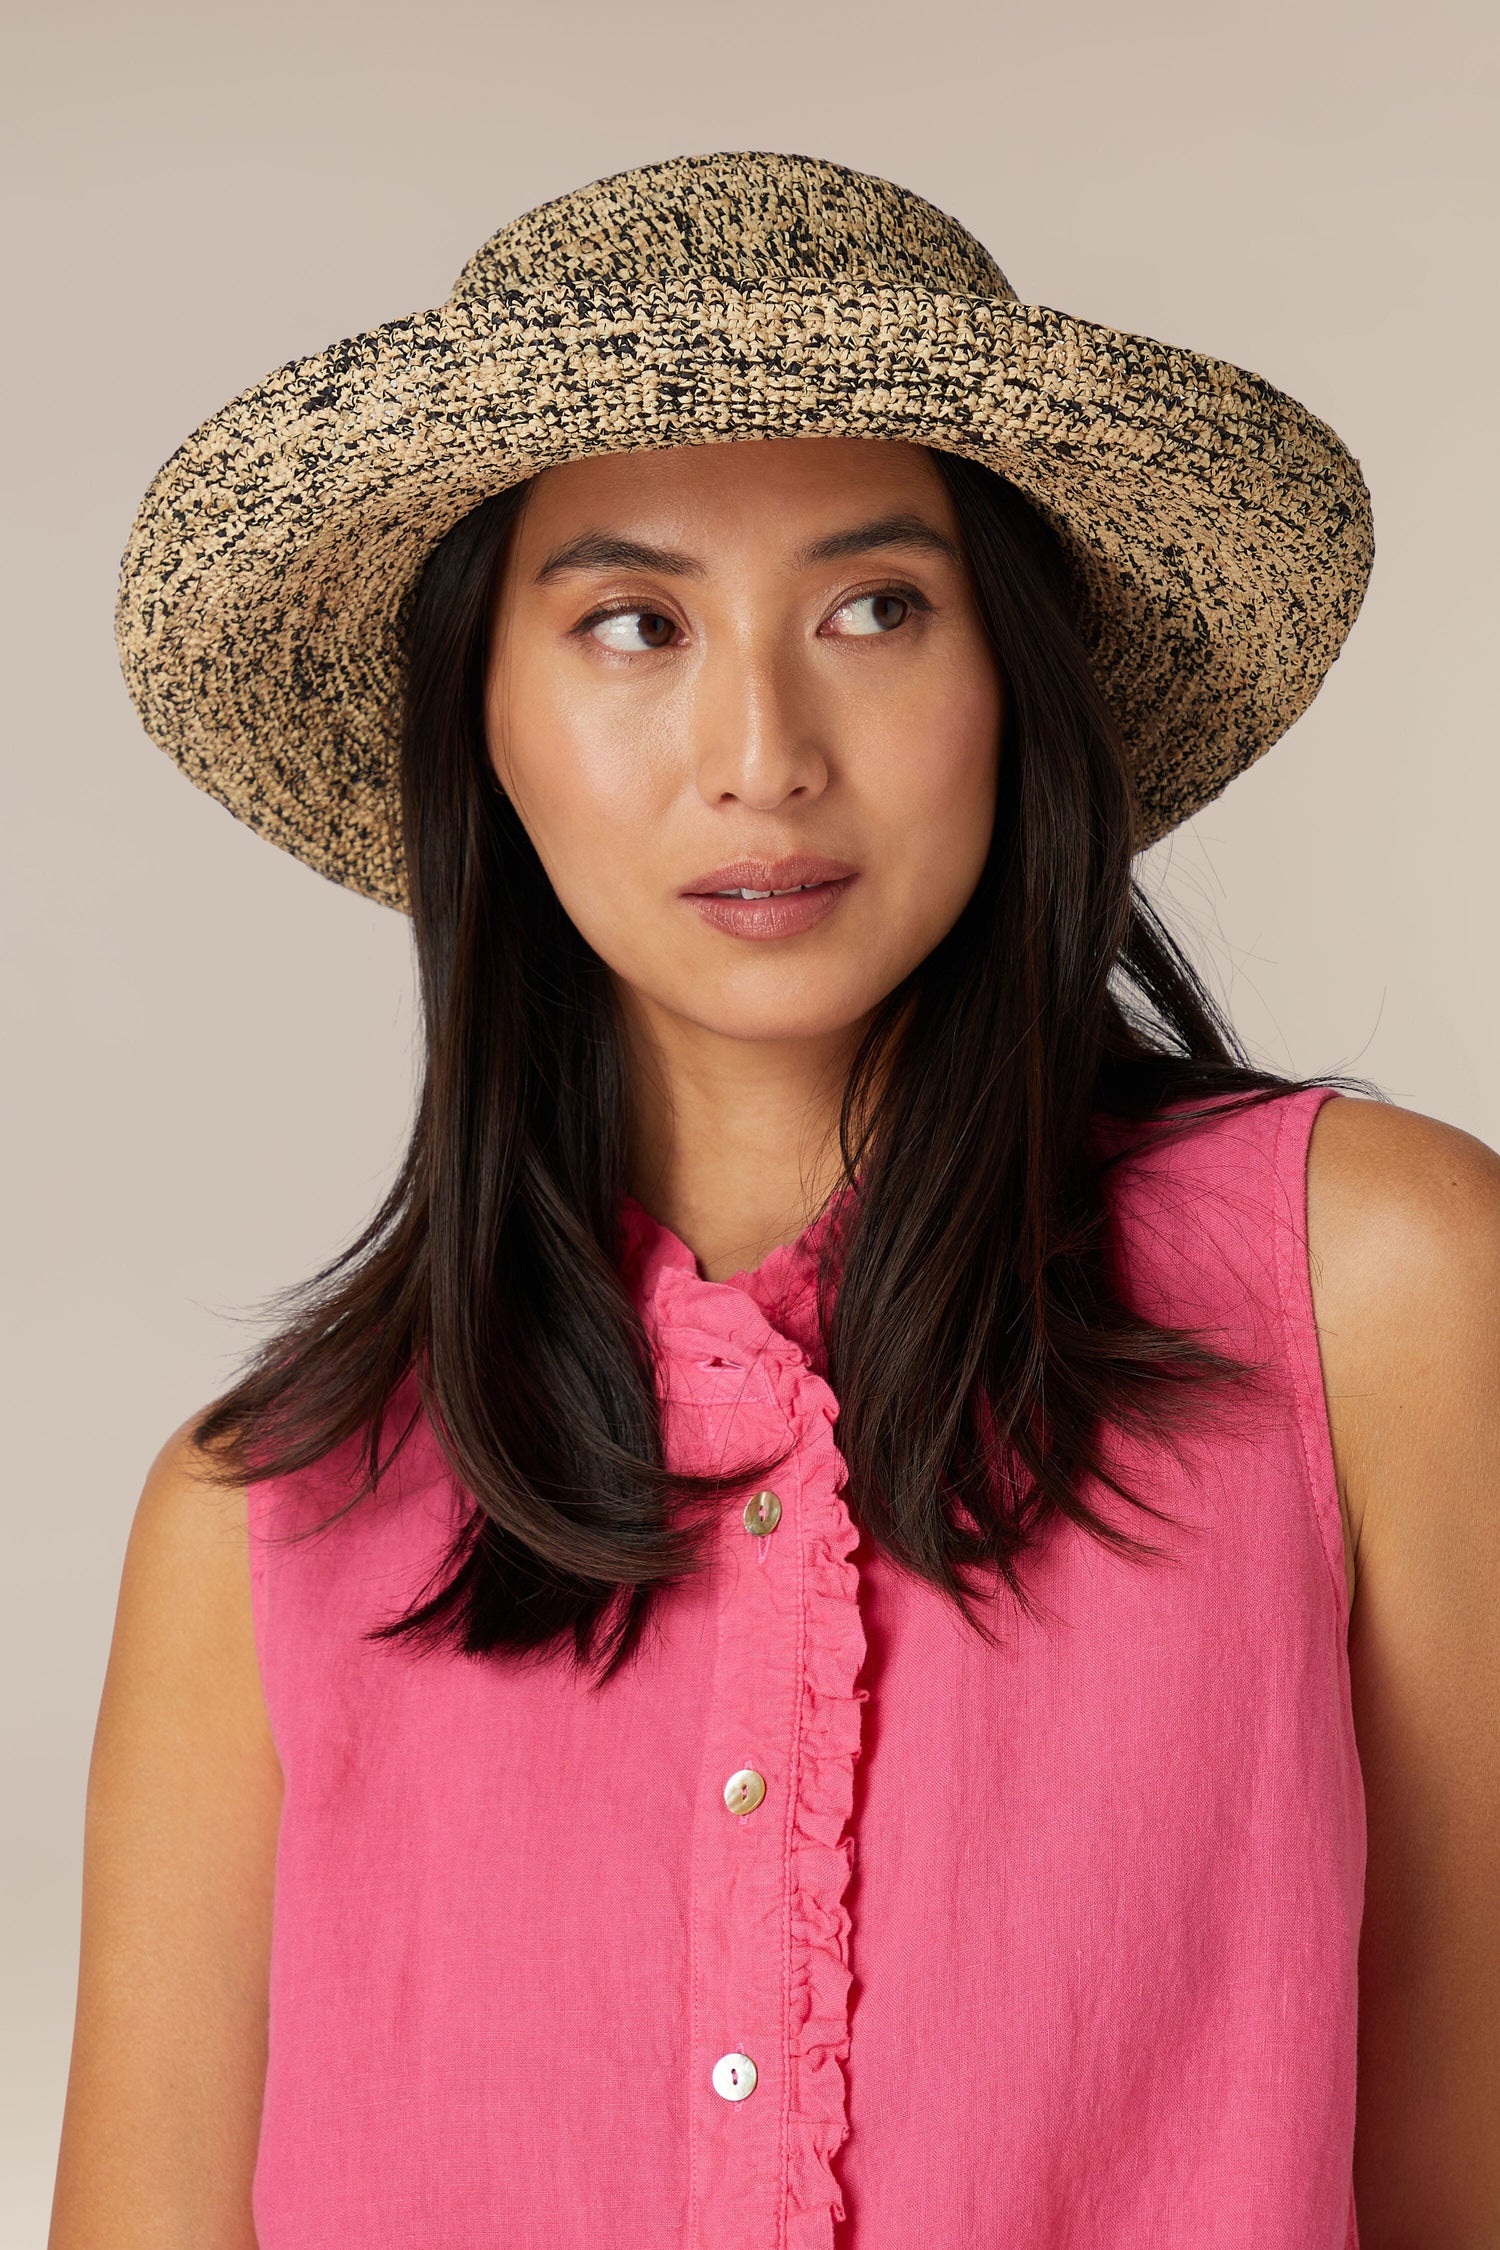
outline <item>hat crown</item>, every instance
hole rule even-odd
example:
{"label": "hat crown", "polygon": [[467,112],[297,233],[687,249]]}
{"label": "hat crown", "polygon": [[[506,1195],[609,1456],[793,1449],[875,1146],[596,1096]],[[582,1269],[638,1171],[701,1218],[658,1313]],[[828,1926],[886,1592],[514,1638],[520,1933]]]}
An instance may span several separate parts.
{"label": "hat crown", "polygon": [[1013,299],[1016,294],[988,250],[957,221],[903,186],[823,160],[777,153],[743,152],[679,158],[610,176],[533,209],[509,223],[476,252],[455,284],[450,302],[461,305],[539,289],[661,286],[674,280],[706,280],[738,290],[796,282],[847,283]]}

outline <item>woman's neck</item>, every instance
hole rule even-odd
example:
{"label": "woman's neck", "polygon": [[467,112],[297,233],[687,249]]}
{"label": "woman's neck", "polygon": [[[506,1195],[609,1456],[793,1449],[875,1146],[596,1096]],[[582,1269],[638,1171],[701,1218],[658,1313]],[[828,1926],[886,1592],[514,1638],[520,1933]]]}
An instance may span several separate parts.
{"label": "woman's neck", "polygon": [[720,1280],[756,1266],[777,1246],[795,1241],[843,1179],[837,1134],[840,1103],[850,1061],[864,1027],[798,1040],[760,1041],[707,1033],[695,1023],[627,1009],[631,1123],[630,1192],[694,1251],[703,1279]]}

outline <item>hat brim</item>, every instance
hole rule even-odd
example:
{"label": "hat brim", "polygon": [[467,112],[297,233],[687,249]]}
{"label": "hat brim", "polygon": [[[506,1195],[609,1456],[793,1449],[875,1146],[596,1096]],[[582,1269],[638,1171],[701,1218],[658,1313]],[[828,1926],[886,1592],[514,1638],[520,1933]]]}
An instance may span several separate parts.
{"label": "hat brim", "polygon": [[1276,741],[1310,703],[1358,613],[1374,554],[1369,498],[1358,464],[1330,428],[1258,375],[1212,358],[1016,300],[900,288],[791,283],[771,289],[540,290],[399,320],[279,369],[205,422],[156,476],[138,511],[122,566],[116,629],[125,677],[147,731],[192,780],[259,833],[337,882],[397,908],[406,903],[396,792],[403,609],[429,552],[481,500],[558,462],[590,454],[771,438],[850,436],[930,446],[976,459],[1007,476],[1053,524],[1076,563],[1082,632],[1130,753],[1143,846],[1205,804]]}

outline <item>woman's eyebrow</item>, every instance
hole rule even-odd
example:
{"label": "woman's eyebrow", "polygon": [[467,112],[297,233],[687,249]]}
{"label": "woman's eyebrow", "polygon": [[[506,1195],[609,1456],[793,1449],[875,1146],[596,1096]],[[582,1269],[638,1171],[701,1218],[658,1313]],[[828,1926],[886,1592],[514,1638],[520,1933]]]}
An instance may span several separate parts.
{"label": "woman's eyebrow", "polygon": [[917,514],[902,512],[880,517],[815,542],[802,550],[797,560],[801,567],[895,545],[935,552],[962,566],[963,557],[952,540]]}
{"label": "woman's eyebrow", "polygon": [[672,576],[701,578],[707,575],[702,564],[687,554],[600,531],[589,531],[569,540],[545,559],[534,574],[532,584],[541,585],[572,570],[637,569]]}
{"label": "woman's eyebrow", "polygon": [[[532,584],[541,585],[572,571],[634,569],[670,576],[701,579],[707,575],[702,563],[688,554],[602,531],[588,531],[564,543],[543,561],[534,574]],[[903,512],[876,518],[825,537],[803,548],[795,558],[798,569],[887,547],[902,546],[938,553],[962,567],[961,552],[946,535],[917,515]]]}

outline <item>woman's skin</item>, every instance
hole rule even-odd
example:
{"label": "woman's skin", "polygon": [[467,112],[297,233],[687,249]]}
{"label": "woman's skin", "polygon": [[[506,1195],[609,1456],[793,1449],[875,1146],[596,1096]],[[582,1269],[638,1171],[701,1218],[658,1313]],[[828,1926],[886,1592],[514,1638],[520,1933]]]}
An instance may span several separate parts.
{"label": "woman's skin", "polygon": [[[831,1147],[842,1076],[869,1011],[948,930],[974,887],[989,838],[1003,696],[953,544],[958,529],[941,480],[920,450],[871,442],[815,440],[710,447],[576,462],[542,476],[521,519],[502,596],[488,708],[493,762],[569,913],[614,975],[630,1032],[634,1189],[719,1280],[794,1237],[838,1175]],[[1350,1640],[1356,1730],[1370,1813],[1356,2163],[1362,2250],[1494,2250],[1500,2226],[1500,1157],[1458,1130],[1400,1109],[1345,1099],[1320,1112],[1309,1159],[1310,1258],[1353,1601]],[[50,2250],[254,2250],[250,2195],[266,2049],[266,1980],[280,1783],[251,1638],[244,1495],[209,1491],[180,1432],[153,1465],[131,1529],[89,1783],[79,2004]],[[683,887],[741,854],[836,856],[858,875],[814,928],[768,940],[726,934],[683,900]]]}

